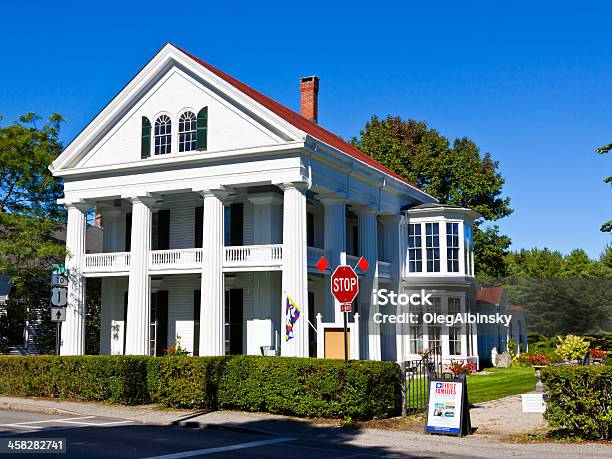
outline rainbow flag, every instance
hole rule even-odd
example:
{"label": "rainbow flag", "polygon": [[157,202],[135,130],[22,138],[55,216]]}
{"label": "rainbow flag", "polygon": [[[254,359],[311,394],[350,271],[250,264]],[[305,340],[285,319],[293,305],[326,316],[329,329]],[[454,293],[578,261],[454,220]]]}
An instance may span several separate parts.
{"label": "rainbow flag", "polygon": [[293,300],[287,295],[286,304],[286,334],[285,338],[287,342],[294,337],[293,327],[299,318],[301,313],[301,310]]}

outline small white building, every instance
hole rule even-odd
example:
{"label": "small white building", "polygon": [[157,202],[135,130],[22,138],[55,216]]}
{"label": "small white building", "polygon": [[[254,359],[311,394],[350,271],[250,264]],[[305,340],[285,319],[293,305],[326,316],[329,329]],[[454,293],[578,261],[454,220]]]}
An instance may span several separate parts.
{"label": "small white building", "polygon": [[[408,290],[427,287],[439,293],[437,303],[442,311],[470,311],[469,290],[475,289],[471,230],[475,212],[437,205],[435,199],[317,124],[319,80],[314,76],[300,79],[301,116],[203,61],[167,43],[103,109],[52,164],[52,173],[64,180],[64,203],[68,209],[67,245],[70,280],[67,319],[62,328],[62,355],[84,354],[84,287],[87,277],[102,277],[101,353],[159,355],[177,343],[195,355],[254,354],[331,357],[342,356],[342,316],[330,293],[330,273],[340,263],[355,265],[362,255],[370,266],[360,277],[360,293],[349,318],[351,358],[401,360],[440,343],[446,357],[478,359],[474,328],[445,329],[392,327],[369,320],[377,310],[372,299],[372,289]],[[86,211],[94,207],[103,219],[104,241],[101,253],[85,253]],[[285,340],[285,311],[287,294],[302,309],[291,340]],[[316,266],[323,255],[330,265],[321,273]]]}

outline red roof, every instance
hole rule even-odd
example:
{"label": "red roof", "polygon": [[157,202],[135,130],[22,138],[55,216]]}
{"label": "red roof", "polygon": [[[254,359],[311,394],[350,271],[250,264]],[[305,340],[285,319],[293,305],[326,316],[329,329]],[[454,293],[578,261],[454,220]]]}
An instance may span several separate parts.
{"label": "red roof", "polygon": [[182,49],[177,47],[181,51],[186,55],[210,71],[262,105],[297,128],[307,133],[321,141],[377,169],[382,172],[395,178],[417,189],[420,189],[415,185],[381,164],[370,156],[361,151],[339,137],[307,119],[290,109],[268,97],[197,57]]}
{"label": "red roof", "polygon": [[490,287],[488,288],[482,288],[478,290],[476,295],[477,301],[485,302],[496,305],[500,305],[504,292],[504,287]]}
{"label": "red roof", "polygon": [[510,305],[510,310],[515,311],[526,311],[529,310],[525,307],[524,306]]}

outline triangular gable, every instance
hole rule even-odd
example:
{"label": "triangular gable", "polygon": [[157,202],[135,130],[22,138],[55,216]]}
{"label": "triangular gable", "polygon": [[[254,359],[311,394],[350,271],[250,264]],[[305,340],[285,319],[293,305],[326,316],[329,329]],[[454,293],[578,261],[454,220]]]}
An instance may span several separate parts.
{"label": "triangular gable", "polygon": [[[112,151],[125,162],[131,162],[119,149],[128,147],[136,160],[139,154],[140,130],[135,126],[124,127],[139,122],[143,105],[159,94],[172,102],[165,93],[170,85],[173,90],[187,91],[196,89],[207,96],[209,100],[224,109],[225,128],[232,123],[241,123],[236,129],[243,137],[252,134],[252,144],[247,146],[255,146],[304,140],[306,134],[268,110],[199,64],[172,45],[168,44],[104,107],[88,125],[66,148],[62,154],[53,162],[52,169],[56,171],[82,166],[97,166],[109,163],[100,162],[100,158],[95,158],[98,150],[105,149]],[[194,94],[187,94],[179,102],[190,108]],[[226,138],[231,140],[234,136],[224,133]],[[129,135],[120,132],[122,128],[128,131]],[[228,149],[239,148],[235,145],[230,145]],[[197,111],[197,104],[193,103],[193,109]]]}

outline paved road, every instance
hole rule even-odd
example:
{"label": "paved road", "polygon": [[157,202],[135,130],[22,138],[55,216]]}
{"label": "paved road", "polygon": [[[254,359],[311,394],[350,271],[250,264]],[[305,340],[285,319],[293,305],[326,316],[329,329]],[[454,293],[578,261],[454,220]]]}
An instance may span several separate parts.
{"label": "paved road", "polygon": [[[358,446],[347,444],[349,437],[332,442],[263,435],[257,433],[211,429],[195,429],[141,423],[129,420],[94,416],[42,414],[20,411],[0,410],[0,441],[8,439],[45,438],[66,438],[67,454],[60,457],[79,458],[188,458],[205,457],[228,458],[350,458],[387,457],[450,457],[441,455],[421,454],[402,454],[374,446]],[[14,457],[29,457],[29,454],[21,454]],[[38,458],[50,456],[31,455]]]}

